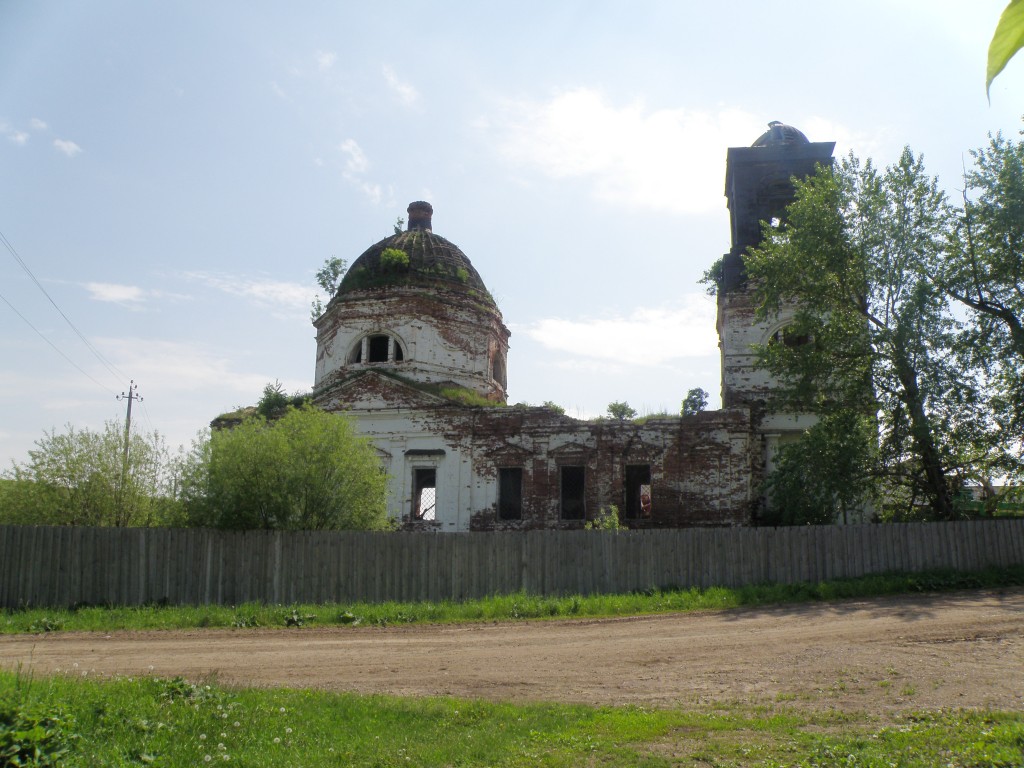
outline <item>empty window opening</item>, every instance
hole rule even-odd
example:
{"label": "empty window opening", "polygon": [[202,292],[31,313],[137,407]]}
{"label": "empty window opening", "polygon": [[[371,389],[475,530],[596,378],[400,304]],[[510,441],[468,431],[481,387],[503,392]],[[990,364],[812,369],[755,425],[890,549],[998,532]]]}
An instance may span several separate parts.
{"label": "empty window opening", "polygon": [[432,521],[436,519],[436,468],[419,468],[414,470],[413,518]]}
{"label": "empty window opening", "polygon": [[803,346],[810,343],[812,339],[811,335],[798,333],[790,327],[786,327],[774,333],[771,338],[770,343],[775,344],[781,343],[790,348],[795,348]]}
{"label": "empty window opening", "polygon": [[650,465],[627,465],[625,469],[625,507],[626,517],[632,519],[647,518],[651,517],[652,503],[651,494],[652,490]]}
{"label": "empty window opening", "polygon": [[383,335],[369,336],[368,349],[368,362],[372,363],[387,362],[388,356],[390,337]]}
{"label": "empty window opening", "polygon": [[498,473],[498,517],[502,520],[519,520],[522,516],[522,488],[523,470],[519,468],[499,468]]}
{"label": "empty window opening", "polygon": [[562,466],[560,470],[561,478],[560,490],[561,512],[561,518],[567,520],[585,520],[585,504],[584,500],[585,482],[585,468],[581,466]]}
{"label": "empty window opening", "polygon": [[364,337],[354,346],[349,355],[348,363],[376,363],[399,362],[404,359],[403,349],[397,339],[387,334],[377,334]]}
{"label": "empty window opening", "polygon": [[504,356],[498,351],[494,356],[492,363],[492,378],[504,388],[507,386],[505,364]]}

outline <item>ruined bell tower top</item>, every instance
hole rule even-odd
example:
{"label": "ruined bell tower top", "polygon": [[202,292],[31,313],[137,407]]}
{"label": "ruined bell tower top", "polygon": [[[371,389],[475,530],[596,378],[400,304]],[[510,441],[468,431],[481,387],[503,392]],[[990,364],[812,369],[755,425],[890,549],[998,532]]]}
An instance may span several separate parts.
{"label": "ruined bell tower top", "polygon": [[804,178],[813,174],[817,165],[830,165],[835,142],[811,142],[800,130],[779,121],[772,121],[765,132],[748,147],[730,147],[727,153],[725,192],[730,212],[732,235],[732,248],[723,258],[720,291],[725,292],[743,288],[745,281],[743,257],[748,248],[759,245],[762,239],[761,223],[785,219],[785,208],[796,198],[793,177]]}
{"label": "ruined bell tower top", "polygon": [[810,143],[805,134],[794,127],[778,121],[770,121],[768,125],[768,130],[761,135],[751,146],[756,147],[776,147],[806,145]]}

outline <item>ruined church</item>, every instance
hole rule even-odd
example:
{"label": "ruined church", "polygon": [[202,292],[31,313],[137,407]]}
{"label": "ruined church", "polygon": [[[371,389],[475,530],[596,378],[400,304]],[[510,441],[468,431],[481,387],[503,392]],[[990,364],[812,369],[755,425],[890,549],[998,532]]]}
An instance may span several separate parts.
{"label": "ruined church", "polygon": [[744,272],[743,254],[761,239],[761,222],[781,219],[794,194],[792,178],[812,174],[816,163],[830,163],[835,142],[811,142],[796,128],[775,122],[750,147],[728,148],[725,189],[731,222],[731,248],[720,263],[717,320],[721,354],[721,409],[684,416],[649,418],[643,421],[576,420],[549,408],[506,405],[509,334],[499,309],[469,258],[452,242],[433,232],[431,204],[417,201],[409,205],[407,230],[381,240],[355,259],[322,315],[314,321],[318,338],[313,402],[323,410],[348,412],[359,431],[371,440],[389,477],[389,515],[405,529],[447,532],[580,528],[614,504],[622,524],[632,528],[753,525],[758,522],[764,480],[780,444],[795,438],[812,423],[807,415],[773,411],[770,399],[772,377],[758,368],[754,346],[785,338],[786,313],[766,321],[758,320]]}

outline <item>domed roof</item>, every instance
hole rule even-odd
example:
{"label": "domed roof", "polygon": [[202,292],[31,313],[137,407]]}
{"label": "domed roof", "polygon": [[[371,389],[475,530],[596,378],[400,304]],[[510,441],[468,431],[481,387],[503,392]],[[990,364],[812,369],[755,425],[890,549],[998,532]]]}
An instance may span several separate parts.
{"label": "domed roof", "polygon": [[466,292],[489,304],[493,302],[480,276],[467,257],[456,245],[432,232],[431,225],[432,208],[429,203],[419,201],[410,204],[408,229],[379,241],[368,249],[354,261],[339,285],[337,295],[341,296],[355,291],[394,286],[428,286]]}
{"label": "domed roof", "polygon": [[769,129],[758,138],[751,146],[756,147],[774,147],[804,145],[809,144],[807,137],[799,130],[792,126],[773,120],[769,125]]}

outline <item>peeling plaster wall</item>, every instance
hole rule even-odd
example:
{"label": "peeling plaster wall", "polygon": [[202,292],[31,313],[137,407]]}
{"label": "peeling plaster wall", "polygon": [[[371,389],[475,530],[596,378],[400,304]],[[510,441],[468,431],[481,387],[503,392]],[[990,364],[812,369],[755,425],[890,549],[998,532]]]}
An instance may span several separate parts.
{"label": "peeling plaster wall", "polygon": [[380,365],[348,362],[353,348],[368,334],[389,333],[403,346],[405,360],[392,364],[396,373],[423,383],[452,383],[465,387],[493,400],[505,402],[504,373],[497,380],[491,376],[495,360],[499,360],[500,372],[505,370],[509,334],[496,310],[467,301],[465,296],[437,291],[428,294],[419,289],[393,288],[365,291],[333,300],[317,323],[317,354],[314,387],[317,391],[330,386],[349,374]]}
{"label": "peeling plaster wall", "polygon": [[[657,419],[643,424],[611,421],[581,422],[542,408],[475,408],[450,405],[426,408],[398,408],[363,400],[350,412],[360,432],[372,440],[389,470],[389,514],[409,529],[448,531],[579,529],[603,508],[616,504],[623,523],[636,528],[750,525],[757,492],[756,476],[762,447],[751,436],[750,416],[746,408],[707,412],[695,416]],[[625,520],[625,466],[642,464],[651,467],[652,507],[650,516]],[[561,466],[585,467],[585,520],[563,520],[560,503]],[[437,470],[436,521],[413,520],[413,472],[418,467],[433,467]],[[522,468],[522,511],[520,520],[500,520],[497,513],[499,468]]]}
{"label": "peeling plaster wall", "polygon": [[770,320],[759,320],[756,315],[756,306],[747,290],[737,290],[718,295],[717,326],[720,339],[722,374],[722,402],[725,407],[749,405],[767,400],[772,390],[778,386],[778,380],[767,371],[759,366],[755,347],[767,344],[774,333],[781,330],[792,321],[794,310],[784,309]]}

